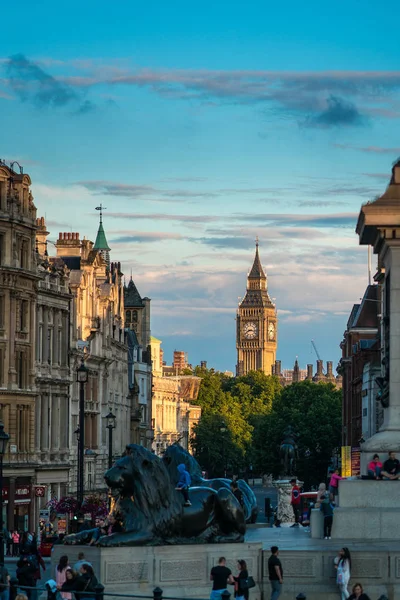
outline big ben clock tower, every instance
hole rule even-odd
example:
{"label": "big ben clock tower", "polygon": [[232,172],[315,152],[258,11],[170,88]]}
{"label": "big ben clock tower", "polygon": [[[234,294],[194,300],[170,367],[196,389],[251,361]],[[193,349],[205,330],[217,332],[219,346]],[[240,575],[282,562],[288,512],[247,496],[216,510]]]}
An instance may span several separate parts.
{"label": "big ben clock tower", "polygon": [[260,262],[257,239],[255,259],[247,280],[247,289],[244,299],[240,302],[237,313],[237,328],[236,332],[237,362],[236,371],[237,375],[244,375],[253,370],[261,370],[267,375],[272,375],[272,367],[275,363],[277,344],[277,317],[276,308],[269,296],[267,289],[267,278]]}

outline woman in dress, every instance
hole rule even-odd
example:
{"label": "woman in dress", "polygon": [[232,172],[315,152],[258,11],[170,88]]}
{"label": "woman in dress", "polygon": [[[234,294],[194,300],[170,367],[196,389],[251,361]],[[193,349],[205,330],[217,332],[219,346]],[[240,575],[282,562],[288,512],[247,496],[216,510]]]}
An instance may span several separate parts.
{"label": "woman in dress", "polygon": [[249,596],[249,588],[243,588],[240,584],[248,579],[248,574],[247,565],[245,560],[237,560],[238,571],[238,575],[234,577],[235,583],[235,597],[239,600],[248,600]]}
{"label": "woman in dress", "polygon": [[346,600],[349,598],[348,585],[350,579],[351,571],[351,558],[349,550],[346,546],[339,551],[338,559],[335,559],[335,567],[337,570],[337,574],[336,581],[340,591],[341,595],[341,600]]}
{"label": "woman in dress", "polygon": [[352,592],[353,592],[349,598],[349,600],[370,600],[369,596],[368,595],[364,593],[362,585],[360,583],[356,583],[352,588]]}
{"label": "woman in dress", "polygon": [[[68,556],[64,555],[60,557],[59,563],[56,568],[55,576],[55,580],[57,585],[57,589],[61,590],[61,589],[67,578],[66,572],[71,569],[68,560]],[[69,592],[61,591],[61,595],[64,600],[72,600],[72,594]]]}

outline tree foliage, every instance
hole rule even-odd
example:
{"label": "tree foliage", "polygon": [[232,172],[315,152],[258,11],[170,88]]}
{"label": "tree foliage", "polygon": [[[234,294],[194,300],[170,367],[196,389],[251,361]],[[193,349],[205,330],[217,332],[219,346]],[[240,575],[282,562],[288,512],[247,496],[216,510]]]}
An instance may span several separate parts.
{"label": "tree foliage", "polygon": [[191,443],[195,454],[200,463],[211,475],[220,476],[226,471],[231,474],[247,471],[251,464],[255,472],[272,473],[276,478],[281,471],[279,448],[285,428],[290,424],[298,435],[297,476],[311,486],[325,479],[327,469],[335,448],[340,445],[341,423],[341,393],[331,384],[322,383],[316,384],[306,381],[282,388],[277,378],[258,372],[251,372],[246,376],[229,378],[219,373],[199,369],[195,374],[202,377],[198,402],[202,409],[201,421],[195,426]]}

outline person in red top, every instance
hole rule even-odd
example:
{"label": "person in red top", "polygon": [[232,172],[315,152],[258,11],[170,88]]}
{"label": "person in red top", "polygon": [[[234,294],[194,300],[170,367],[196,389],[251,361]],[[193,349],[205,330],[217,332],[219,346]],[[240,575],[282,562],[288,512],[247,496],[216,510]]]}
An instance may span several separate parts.
{"label": "person in red top", "polygon": [[300,495],[300,488],[297,484],[297,479],[292,479],[290,482],[292,486],[291,497],[291,503],[293,510],[295,522],[291,527],[298,527],[299,525],[300,504],[301,500]]}
{"label": "person in red top", "polygon": [[369,477],[376,479],[380,479],[383,468],[383,465],[381,461],[380,463],[379,455],[375,454],[373,457],[372,461],[369,463],[367,468]]}

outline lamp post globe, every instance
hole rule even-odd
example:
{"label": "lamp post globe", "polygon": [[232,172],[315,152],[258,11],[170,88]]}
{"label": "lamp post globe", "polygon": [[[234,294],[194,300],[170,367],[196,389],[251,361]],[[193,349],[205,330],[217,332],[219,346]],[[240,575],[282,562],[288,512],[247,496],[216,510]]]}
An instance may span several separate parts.
{"label": "lamp post globe", "polygon": [[113,462],[113,430],[116,426],[116,416],[112,413],[111,409],[109,409],[109,413],[105,417],[107,425],[106,426],[109,432],[109,438],[108,461],[108,466],[109,470],[112,466]]}
{"label": "lamp post globe", "polygon": [[76,372],[76,380],[79,384],[79,419],[78,458],[77,487],[77,499],[81,506],[84,495],[84,447],[85,439],[84,441],[85,417],[85,385],[88,381],[89,371],[82,358],[81,363]]}

